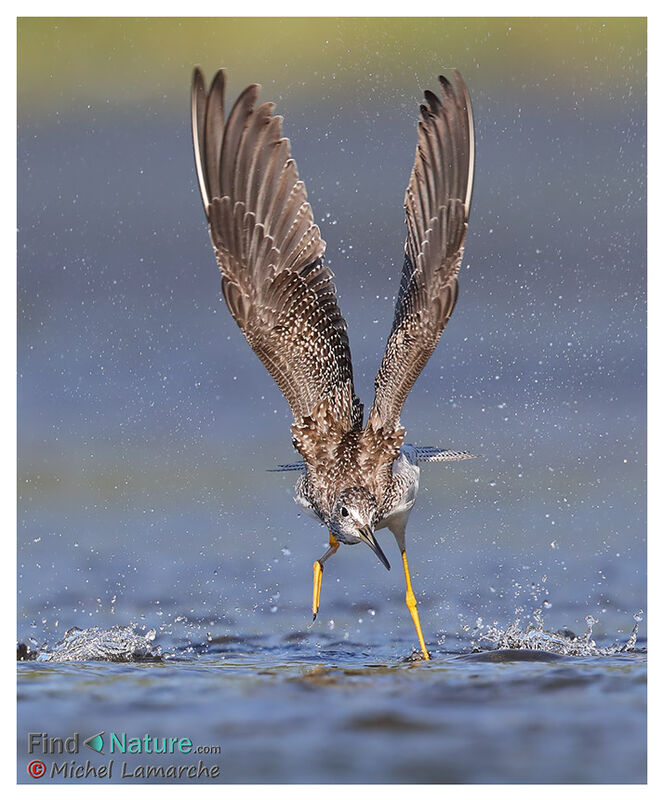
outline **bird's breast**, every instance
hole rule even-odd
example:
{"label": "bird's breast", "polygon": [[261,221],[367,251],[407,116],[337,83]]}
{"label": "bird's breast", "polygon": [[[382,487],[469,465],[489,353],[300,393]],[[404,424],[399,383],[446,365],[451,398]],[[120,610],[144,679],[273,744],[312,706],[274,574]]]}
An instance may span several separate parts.
{"label": "bird's breast", "polygon": [[419,468],[408,460],[404,454],[394,462],[392,480],[385,497],[379,521],[375,528],[389,527],[396,519],[407,517],[415,502],[419,487]]}

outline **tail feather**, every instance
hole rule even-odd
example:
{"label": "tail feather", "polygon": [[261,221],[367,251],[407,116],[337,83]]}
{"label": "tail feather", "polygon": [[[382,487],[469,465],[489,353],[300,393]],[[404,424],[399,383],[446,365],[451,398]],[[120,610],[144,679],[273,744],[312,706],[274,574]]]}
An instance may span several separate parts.
{"label": "tail feather", "polygon": [[[415,463],[440,462],[456,461],[477,458],[478,456],[467,451],[459,451],[448,449],[442,449],[426,446],[417,446],[412,448],[415,452]],[[306,464],[304,460],[287,464],[281,464],[274,468],[266,470],[269,472],[289,472],[293,471],[302,472],[306,471]],[[410,450],[410,458],[412,461],[412,450]]]}
{"label": "tail feather", "polygon": [[293,462],[295,463],[285,464],[281,464],[277,466],[277,468],[269,469],[266,471],[272,472],[276,472],[295,471],[304,472],[306,468],[306,465],[304,461]]}
{"label": "tail feather", "polygon": [[423,446],[415,447],[417,463],[455,461],[476,458],[479,457],[466,451],[460,451]]}

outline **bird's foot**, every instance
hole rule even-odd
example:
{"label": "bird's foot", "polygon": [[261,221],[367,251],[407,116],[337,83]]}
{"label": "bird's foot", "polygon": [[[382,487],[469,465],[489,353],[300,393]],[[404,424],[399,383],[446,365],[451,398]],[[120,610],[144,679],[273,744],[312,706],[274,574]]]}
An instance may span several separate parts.
{"label": "bird's foot", "polygon": [[425,650],[415,649],[407,656],[402,660],[406,663],[412,663],[422,661],[426,661],[430,660],[430,656],[428,651],[425,647]]}
{"label": "bird's foot", "polygon": [[424,640],[418,613],[417,608],[417,602],[412,587],[409,569],[405,549],[402,552],[402,559],[407,588],[406,597],[406,603],[411,615],[413,622],[415,626],[421,651],[422,660],[430,660],[430,656]]}
{"label": "bird's foot", "polygon": [[313,586],[313,598],[312,603],[313,621],[315,621],[319,608],[323,569],[323,564],[331,555],[335,554],[339,547],[339,543],[330,531],[329,534],[329,548],[321,558],[314,563],[313,568],[314,573]]}

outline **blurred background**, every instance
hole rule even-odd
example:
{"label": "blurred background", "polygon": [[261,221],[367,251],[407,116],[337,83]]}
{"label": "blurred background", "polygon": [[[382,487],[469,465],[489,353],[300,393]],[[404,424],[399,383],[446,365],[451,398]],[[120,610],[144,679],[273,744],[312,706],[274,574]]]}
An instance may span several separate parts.
{"label": "blurred background", "polygon": [[[275,100],[324,238],[349,332],[358,392],[367,404],[390,324],[403,255],[403,194],[412,164],[419,99],[440,73],[458,67],[470,88],[476,123],[478,168],[458,305],[439,346],[406,404],[402,420],[413,443],[468,449],[481,459],[423,468],[420,499],[409,524],[409,555],[426,634],[442,643],[483,622],[503,624],[543,606],[547,626],[585,630],[585,615],[594,614],[597,634],[622,638],[645,601],[646,175],[646,24],[640,19],[33,19],[18,21],[18,425],[19,447],[18,637],[53,642],[71,625],[145,623],[177,642],[215,635],[301,630],[310,621],[311,565],[326,547],[326,534],[292,504],[293,476],[265,471],[297,457],[290,444],[288,407],[262,365],[249,349],[223,303],[194,173],[189,124],[189,81],[195,63],[211,78],[217,67],[227,67],[229,102],[250,82],[261,82],[263,100]],[[344,548],[326,567],[319,628],[371,642],[389,631],[411,634],[400,570],[387,573],[368,548]],[[387,531],[381,540],[389,558],[398,564],[396,547]]]}

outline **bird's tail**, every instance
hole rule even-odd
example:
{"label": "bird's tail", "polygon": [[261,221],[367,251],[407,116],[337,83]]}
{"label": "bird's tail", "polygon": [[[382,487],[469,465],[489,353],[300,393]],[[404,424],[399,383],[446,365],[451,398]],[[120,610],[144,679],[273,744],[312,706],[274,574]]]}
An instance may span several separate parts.
{"label": "bird's tail", "polygon": [[[478,456],[467,451],[459,451],[447,449],[442,449],[426,446],[419,446],[405,445],[408,450],[408,455],[411,461],[415,455],[415,464],[430,462],[442,462],[463,460],[477,458]],[[306,468],[305,460],[292,463],[279,465],[275,468],[266,470],[270,472],[280,472],[293,471],[304,472]]]}
{"label": "bird's tail", "polygon": [[275,468],[266,470],[272,472],[295,471],[301,472],[305,471],[306,465],[304,461],[299,461],[293,463],[287,464],[283,464],[279,465]]}
{"label": "bird's tail", "polygon": [[441,449],[425,446],[415,446],[416,463],[454,461],[470,459],[479,457],[466,451],[460,451],[445,449]]}

